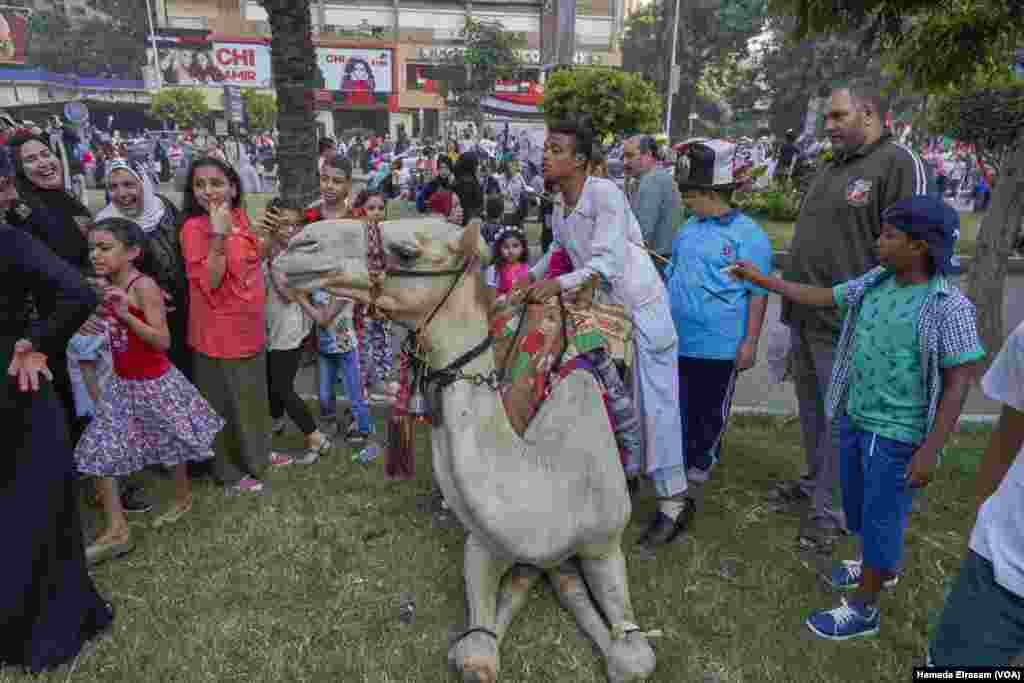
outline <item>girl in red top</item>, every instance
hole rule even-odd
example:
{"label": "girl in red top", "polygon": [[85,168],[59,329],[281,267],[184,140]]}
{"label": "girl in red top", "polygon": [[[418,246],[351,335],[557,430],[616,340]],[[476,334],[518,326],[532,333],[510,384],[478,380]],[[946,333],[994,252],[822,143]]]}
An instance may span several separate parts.
{"label": "girl in red top", "polygon": [[86,551],[91,564],[131,551],[130,531],[113,478],[130,474],[152,464],[173,467],[176,489],[176,505],[155,520],[154,527],[174,522],[191,510],[192,497],[186,462],[213,458],[212,442],[225,423],[165,355],[170,345],[163,294],[154,280],[138,272],[134,263],[146,238],[139,225],[124,218],[108,218],[97,223],[89,232],[90,256],[97,275],[111,282],[105,292],[104,314],[108,322],[114,369],[94,417],[74,451],[78,471],[98,477],[97,489],[107,517],[107,528]]}
{"label": "girl in red top", "polygon": [[[189,286],[189,309],[188,342],[194,353],[193,380],[204,397],[227,422],[214,445],[213,476],[226,486],[229,494],[262,492],[263,484],[260,478],[270,463],[272,425],[267,383],[265,312],[266,293],[262,261],[270,250],[271,241],[262,241],[252,232],[243,204],[243,188],[238,174],[232,167],[214,158],[195,160],[187,175],[183,205],[184,223],[181,229],[181,243]],[[283,235],[270,235],[270,239],[284,239]]]}

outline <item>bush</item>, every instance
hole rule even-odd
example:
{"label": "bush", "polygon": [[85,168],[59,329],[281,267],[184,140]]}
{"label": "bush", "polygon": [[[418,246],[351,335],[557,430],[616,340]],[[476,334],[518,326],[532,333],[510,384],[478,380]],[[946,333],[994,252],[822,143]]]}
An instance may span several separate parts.
{"label": "bush", "polygon": [[736,206],[752,217],[757,217],[779,222],[791,222],[797,219],[802,198],[801,194],[792,190],[775,188],[763,191],[736,194],[734,198]]}

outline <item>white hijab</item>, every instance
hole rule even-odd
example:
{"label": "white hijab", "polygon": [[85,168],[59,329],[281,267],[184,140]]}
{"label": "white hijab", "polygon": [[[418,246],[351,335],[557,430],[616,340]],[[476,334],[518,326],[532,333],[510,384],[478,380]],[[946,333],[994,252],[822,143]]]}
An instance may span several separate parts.
{"label": "white hijab", "polygon": [[137,223],[145,233],[150,233],[158,227],[166,211],[166,207],[163,201],[157,196],[151,179],[147,173],[142,173],[137,170],[127,161],[123,159],[115,159],[110,164],[107,170],[108,184],[113,172],[121,170],[127,171],[140,182],[142,189],[142,195],[141,200],[143,208],[142,213],[137,216],[127,216],[112,202],[99,212],[96,218],[97,221],[109,218],[123,218]]}

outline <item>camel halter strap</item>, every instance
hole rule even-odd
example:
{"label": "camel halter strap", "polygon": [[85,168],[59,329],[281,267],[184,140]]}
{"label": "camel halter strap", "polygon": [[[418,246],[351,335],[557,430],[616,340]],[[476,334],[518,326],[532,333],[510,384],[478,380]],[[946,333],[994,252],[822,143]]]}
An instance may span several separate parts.
{"label": "camel halter strap", "polygon": [[412,337],[417,337],[424,331],[450,297],[461,281],[463,275],[468,272],[476,261],[476,257],[471,257],[459,268],[439,270],[421,270],[394,268],[389,267],[387,255],[383,246],[383,240],[380,222],[369,222],[365,223],[367,249],[367,265],[370,282],[370,315],[374,317],[382,317],[376,304],[380,296],[383,284],[388,276],[407,277],[436,277],[453,276],[454,279],[445,294],[420,324],[411,330]]}

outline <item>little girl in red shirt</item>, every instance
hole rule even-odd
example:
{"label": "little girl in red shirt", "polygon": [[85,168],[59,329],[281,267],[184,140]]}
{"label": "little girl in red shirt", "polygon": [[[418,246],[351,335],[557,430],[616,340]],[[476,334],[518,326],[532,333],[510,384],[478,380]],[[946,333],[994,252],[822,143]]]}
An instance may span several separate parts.
{"label": "little girl in red shirt", "polygon": [[130,474],[152,464],[173,467],[176,490],[176,504],[154,522],[154,527],[172,523],[191,510],[192,496],[186,462],[213,458],[212,442],[225,423],[166,356],[170,341],[163,295],[155,281],[137,271],[134,263],[146,238],[139,225],[127,219],[111,218],[99,221],[88,233],[92,261],[97,275],[108,279],[112,286],[106,288],[104,310],[108,323],[114,372],[107,383],[94,417],[75,449],[76,466],[80,472],[98,477],[97,488],[107,519],[107,528],[86,551],[90,564],[122,555],[132,550],[130,531],[113,478]]}

